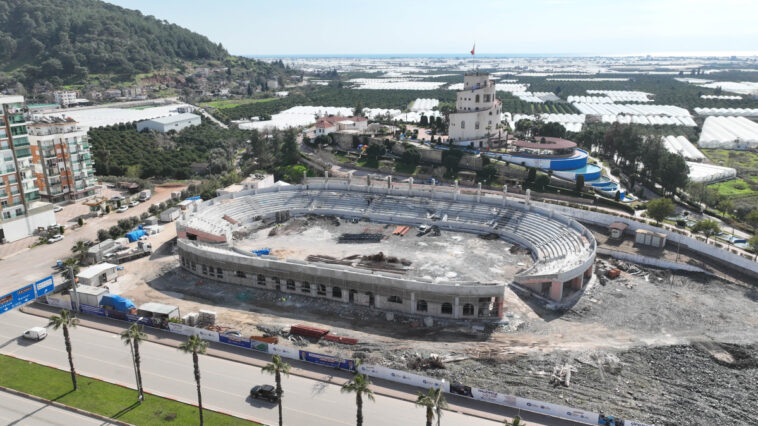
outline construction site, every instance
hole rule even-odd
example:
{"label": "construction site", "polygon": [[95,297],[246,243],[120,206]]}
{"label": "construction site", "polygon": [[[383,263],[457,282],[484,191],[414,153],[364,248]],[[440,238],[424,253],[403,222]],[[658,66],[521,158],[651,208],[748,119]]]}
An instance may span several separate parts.
{"label": "construction site", "polygon": [[[373,304],[345,284],[334,294],[334,283],[319,289],[319,279],[293,279],[291,284],[282,272],[269,272],[260,286],[257,274],[237,278],[250,281],[249,285],[227,279],[234,269],[203,273],[198,262],[195,272],[188,263],[193,245],[181,237],[189,229],[178,224],[179,242],[165,241],[150,258],[135,260],[110,290],[139,303],[156,302],[177,306],[183,314],[203,310],[216,312],[216,331],[276,340],[279,344],[445,379],[454,385],[451,390],[464,394],[473,386],[499,392],[615,415],[650,424],[750,424],[758,413],[752,398],[758,391],[758,309],[758,291],[746,280],[731,279],[719,273],[672,272],[599,255],[592,259],[593,270],[580,291],[565,297],[558,309],[549,297],[512,283],[514,279],[545,259],[527,246],[482,232],[461,232],[440,226],[425,228],[407,218],[407,225],[311,212],[298,214],[256,224],[255,228],[225,232],[232,243],[204,243],[205,255],[230,250],[255,260],[282,259],[299,266],[311,264],[328,265],[343,273],[359,270],[442,289],[427,296],[417,288],[383,296],[375,284]],[[465,294],[444,293],[447,286],[465,289],[466,285],[485,288],[491,298],[480,306],[479,295],[469,303]],[[345,339],[327,339],[294,331],[295,327],[325,331]],[[427,312],[419,311],[421,299],[426,302]],[[591,226],[599,238],[604,230]],[[302,290],[304,281],[310,284],[307,293]]]}

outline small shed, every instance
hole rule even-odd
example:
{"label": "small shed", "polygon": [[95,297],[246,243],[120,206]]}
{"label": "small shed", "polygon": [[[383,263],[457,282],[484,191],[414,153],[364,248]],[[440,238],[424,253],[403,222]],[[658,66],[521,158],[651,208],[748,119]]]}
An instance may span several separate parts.
{"label": "small shed", "polygon": [[666,234],[650,231],[642,229],[638,229],[635,234],[635,243],[649,246],[659,248],[663,248],[666,244]]}
{"label": "small shed", "polygon": [[628,227],[627,223],[617,221],[612,223],[608,227],[609,233],[611,238],[616,239],[622,239],[625,231]]}
{"label": "small shed", "polygon": [[[99,307],[101,300],[104,295],[109,294],[109,289],[102,287],[97,287],[85,285],[76,285],[76,293],[78,296],[78,303],[92,306]],[[71,298],[74,302],[77,298],[72,291]]]}
{"label": "small shed", "polygon": [[172,318],[179,319],[179,308],[176,306],[153,302],[148,302],[139,306],[138,311],[138,315],[161,320],[166,321]]}
{"label": "small shed", "polygon": [[104,260],[105,256],[119,249],[121,246],[111,239],[106,240],[88,248],[85,258],[86,263],[91,264],[102,262]]}
{"label": "small shed", "polygon": [[89,286],[100,287],[105,283],[114,280],[117,276],[117,265],[109,263],[102,263],[93,266],[82,271],[76,276],[80,284]]}

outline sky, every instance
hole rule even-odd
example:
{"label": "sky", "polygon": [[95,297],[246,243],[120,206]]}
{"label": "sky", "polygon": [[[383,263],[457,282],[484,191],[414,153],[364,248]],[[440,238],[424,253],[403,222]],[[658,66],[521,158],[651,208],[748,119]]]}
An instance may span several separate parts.
{"label": "sky", "polygon": [[231,54],[259,56],[284,55],[417,54],[467,53],[475,41],[479,53],[499,54],[623,55],[719,52],[726,54],[758,54],[758,0],[748,0],[410,0],[348,1],[264,0],[109,0],[109,2],[172,22],[204,35],[215,42],[221,42]]}

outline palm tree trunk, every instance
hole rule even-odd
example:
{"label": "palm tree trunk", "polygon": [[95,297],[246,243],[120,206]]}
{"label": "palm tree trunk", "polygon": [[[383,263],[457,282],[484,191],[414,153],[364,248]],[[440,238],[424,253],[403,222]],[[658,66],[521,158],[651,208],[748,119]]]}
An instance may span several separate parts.
{"label": "palm tree trunk", "polygon": [[139,344],[137,340],[134,340],[134,355],[137,374],[137,382],[139,397],[140,402],[144,400],[144,396],[142,382],[140,363],[141,360],[139,350]]}
{"label": "palm tree trunk", "polygon": [[194,374],[196,382],[197,388],[198,400],[199,418],[201,426],[203,425],[203,413],[201,391],[200,379],[199,362],[197,352],[193,352]]}
{"label": "palm tree trunk", "polygon": [[68,328],[66,325],[63,325],[64,340],[70,366],[70,372],[74,391],[77,390],[77,383],[76,374],[73,361],[72,352],[72,348]]}
{"label": "palm tree trunk", "polygon": [[426,426],[432,426],[433,411],[431,407],[427,407]]}
{"label": "palm tree trunk", "polygon": [[281,384],[281,376],[278,368],[275,375],[276,385],[276,391],[279,398],[278,404],[279,426],[283,426],[283,421],[282,400],[282,396],[283,392]]}
{"label": "palm tree trunk", "polygon": [[362,407],[362,399],[361,392],[357,392],[356,395],[357,414],[356,423],[357,426],[362,426],[363,422]]}

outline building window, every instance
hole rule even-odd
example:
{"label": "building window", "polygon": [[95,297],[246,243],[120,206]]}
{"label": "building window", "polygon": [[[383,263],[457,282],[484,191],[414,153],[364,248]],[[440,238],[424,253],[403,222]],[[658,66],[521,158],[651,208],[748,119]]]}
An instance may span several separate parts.
{"label": "building window", "polygon": [[260,274],[258,274],[257,277],[257,284],[263,286],[267,285],[266,284],[266,279],[264,275]]}
{"label": "building window", "polygon": [[490,95],[488,94],[484,94],[483,97],[484,102],[489,102],[490,100]]}
{"label": "building window", "polygon": [[202,272],[201,270],[202,274],[203,274],[207,275],[208,273],[207,266],[205,265],[201,265],[202,267]]}
{"label": "building window", "polygon": [[310,293],[311,289],[310,284],[308,281],[305,281],[301,283],[301,292],[306,293]]}
{"label": "building window", "polygon": [[475,123],[475,129],[476,129],[478,130],[480,126],[478,121],[476,122]]}
{"label": "building window", "polygon": [[460,127],[462,128],[460,129],[465,129],[465,121],[462,120],[461,123]]}
{"label": "building window", "polygon": [[216,268],[217,274],[216,272],[216,277],[218,278],[222,278],[224,277],[223,272],[224,271],[220,268]]}
{"label": "building window", "polygon": [[245,272],[241,271],[236,271],[235,274],[236,277],[242,278],[246,278],[246,276]]}
{"label": "building window", "polygon": [[394,296],[389,296],[387,299],[388,302],[393,303],[401,304],[403,303],[401,298],[398,296],[396,296],[392,295]]}
{"label": "building window", "polygon": [[466,316],[473,316],[474,314],[474,306],[471,304],[468,303],[463,305],[463,315]]}
{"label": "building window", "polygon": [[196,271],[196,263],[193,261],[191,261],[190,264],[192,270],[195,271]]}
{"label": "building window", "polygon": [[332,297],[341,299],[342,297],[342,291],[340,287],[332,287]]}
{"label": "building window", "polygon": [[444,314],[448,314],[448,315],[452,314],[453,309],[451,304],[446,302],[441,305],[441,313]]}
{"label": "building window", "polygon": [[326,286],[322,284],[317,284],[317,294],[323,296],[327,295],[326,294]]}
{"label": "building window", "polygon": [[286,283],[286,286],[287,290],[293,290],[293,292],[296,288],[294,280],[290,279],[288,279]]}
{"label": "building window", "polygon": [[424,300],[418,300],[417,302],[416,311],[419,312],[427,312],[428,308],[427,302]]}
{"label": "building window", "polygon": [[480,102],[480,97],[477,93],[477,95],[475,95],[475,102],[478,103]]}

